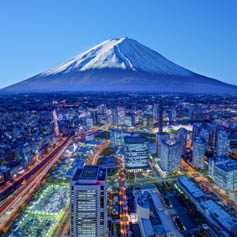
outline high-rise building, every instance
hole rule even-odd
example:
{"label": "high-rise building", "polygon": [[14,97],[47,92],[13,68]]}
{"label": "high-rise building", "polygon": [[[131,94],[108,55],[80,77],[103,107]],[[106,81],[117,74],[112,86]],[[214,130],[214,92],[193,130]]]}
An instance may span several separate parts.
{"label": "high-rise building", "polygon": [[91,109],[91,117],[93,121],[93,125],[95,126],[98,125],[98,114],[96,109]]}
{"label": "high-rise building", "polygon": [[71,233],[71,237],[89,237],[87,236],[96,237],[105,237],[107,230],[107,171],[106,169],[96,165],[88,165],[81,169],[77,169],[70,183],[70,215]]}
{"label": "high-rise building", "polygon": [[145,128],[149,128],[147,129],[152,128],[153,128],[153,116],[149,114],[145,114],[143,117],[143,127]]}
{"label": "high-rise building", "polygon": [[86,125],[89,130],[93,128],[93,119],[89,117],[87,117],[86,120]]}
{"label": "high-rise building", "polygon": [[217,164],[215,167],[214,172],[214,182],[215,184],[223,189],[228,190],[237,190],[237,160],[228,160],[230,161],[221,164]]}
{"label": "high-rise building", "polygon": [[169,134],[165,132],[163,132],[163,105],[161,97],[158,104],[158,113],[159,117],[158,126],[158,133],[156,135],[156,150],[159,157],[161,156],[161,142],[164,141],[169,138]]}
{"label": "high-rise building", "polygon": [[193,143],[193,147],[192,160],[192,164],[195,168],[200,169],[204,169],[205,167],[205,162],[204,164],[205,158],[205,142],[203,138],[199,136],[197,137],[196,137]]}
{"label": "high-rise building", "polygon": [[217,156],[228,155],[229,153],[229,149],[230,141],[225,131],[221,130],[218,135],[217,148]]}
{"label": "high-rise building", "polygon": [[176,134],[176,138],[179,142],[180,140],[181,146],[181,150],[183,156],[184,154],[186,149],[187,139],[188,131],[184,128],[179,128]]}
{"label": "high-rise building", "polygon": [[165,172],[169,173],[174,171],[180,168],[181,166],[181,143],[178,141],[174,139],[167,139],[164,141],[163,139],[161,142],[161,148],[160,165],[161,169]]}
{"label": "high-rise building", "polygon": [[205,143],[205,149],[208,150],[209,135],[209,133],[208,129],[206,129],[202,128],[200,132],[200,137],[202,137],[204,139]]}
{"label": "high-rise building", "polygon": [[210,157],[208,161],[208,175],[212,177],[213,179],[214,177],[215,166],[221,164],[228,162],[230,161],[228,160],[230,160],[228,156],[213,156],[215,157]]}
{"label": "high-rise building", "polygon": [[158,104],[154,104],[153,107],[153,116],[156,121],[158,118]]}
{"label": "high-rise building", "polygon": [[200,132],[202,128],[202,123],[195,123],[193,124],[192,135],[192,145],[195,139],[195,137],[199,136],[200,134]]}
{"label": "high-rise building", "polygon": [[118,118],[119,120],[118,115],[118,108],[116,107],[112,109],[112,126],[117,128],[118,126]]}
{"label": "high-rise building", "polygon": [[149,152],[148,151],[148,140],[146,137],[133,135],[134,136],[125,136],[124,139],[124,149],[125,161],[125,165],[126,169],[132,169],[136,170],[139,169],[143,169],[147,167],[148,165]]}
{"label": "high-rise building", "polygon": [[110,133],[110,144],[113,146],[123,146],[124,142],[123,131],[118,129],[112,129]]}
{"label": "high-rise building", "polygon": [[170,137],[168,133],[164,132],[160,133],[158,132],[156,135],[156,149],[158,157],[160,157],[161,153],[161,148],[162,150],[161,146],[161,142],[164,141]]}
{"label": "high-rise building", "polygon": [[215,152],[217,147],[218,133],[219,126],[216,124],[208,124],[209,134],[209,150]]}
{"label": "high-rise building", "polygon": [[119,126],[123,126],[125,122],[126,108],[123,106],[119,106],[118,115],[118,122]]}

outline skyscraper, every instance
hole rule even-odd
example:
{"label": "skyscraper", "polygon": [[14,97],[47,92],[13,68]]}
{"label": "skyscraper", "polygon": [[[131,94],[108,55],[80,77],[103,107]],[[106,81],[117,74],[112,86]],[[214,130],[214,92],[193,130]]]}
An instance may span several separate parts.
{"label": "skyscraper", "polygon": [[195,137],[199,136],[200,134],[200,132],[202,128],[202,123],[195,123],[193,124],[192,135],[192,145],[195,139]]}
{"label": "skyscraper", "polygon": [[165,132],[163,132],[163,105],[161,97],[158,104],[158,108],[159,122],[158,129],[159,129],[157,134],[156,135],[156,150],[159,157],[160,157],[161,153],[161,142],[164,141],[169,138],[169,134]]}
{"label": "skyscraper", "polygon": [[218,133],[219,126],[216,124],[208,124],[209,134],[209,150],[213,151],[214,152],[215,152],[217,147]]}
{"label": "skyscraper", "polygon": [[124,139],[124,149],[125,161],[125,165],[126,169],[132,169],[134,170],[147,168],[148,164],[149,153],[148,152],[148,140],[146,137],[140,136],[125,136]]}
{"label": "skyscraper", "polygon": [[161,150],[160,163],[161,169],[165,172],[169,173],[174,171],[180,168],[181,164],[181,143],[178,141],[174,139],[167,139],[162,141],[161,142]]}
{"label": "skyscraper", "polygon": [[71,233],[71,237],[89,237],[87,236],[96,237],[105,237],[107,229],[107,171],[106,169],[96,165],[88,165],[81,169],[77,169],[70,183],[70,215]]}
{"label": "skyscraper", "polygon": [[230,141],[225,131],[221,130],[218,135],[217,148],[217,156],[221,156],[224,155],[224,156],[229,154],[229,149]]}
{"label": "skyscraper", "polygon": [[206,129],[202,128],[200,132],[200,138],[201,136],[204,140],[205,144],[205,149],[208,150],[209,135],[209,131]]}
{"label": "skyscraper", "polygon": [[118,115],[118,108],[116,107],[112,109],[112,126],[117,128],[118,126],[118,118],[119,120]]}
{"label": "skyscraper", "polygon": [[184,128],[179,128],[176,135],[176,138],[179,142],[180,140],[181,146],[181,150],[183,156],[184,154],[186,149],[187,139],[188,131]]}
{"label": "skyscraper", "polygon": [[98,125],[98,113],[96,109],[91,109],[91,117],[93,121],[93,124],[94,126]]}
{"label": "skyscraper", "polygon": [[195,137],[193,144],[192,162],[192,164],[195,168],[200,169],[204,169],[205,165],[204,161],[205,155],[205,142],[203,138],[199,136],[197,137]]}
{"label": "skyscraper", "polygon": [[112,129],[110,133],[110,144],[113,146],[123,146],[124,142],[123,133],[123,131],[118,129]]}

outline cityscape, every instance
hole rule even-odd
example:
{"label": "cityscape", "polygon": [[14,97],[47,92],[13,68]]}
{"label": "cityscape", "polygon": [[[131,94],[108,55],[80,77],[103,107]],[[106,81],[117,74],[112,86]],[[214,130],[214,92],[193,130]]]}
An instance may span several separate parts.
{"label": "cityscape", "polygon": [[0,96],[1,110],[1,164],[0,168],[1,196],[1,233],[5,236],[211,236],[235,236],[237,228],[237,181],[237,127],[237,98],[228,96],[160,94],[124,93],[59,93],[57,94],[33,94],[5,95]]}
{"label": "cityscape", "polygon": [[151,0],[147,1],[127,0],[114,1],[106,0],[96,0],[40,1],[23,0],[19,1],[2,1],[0,9],[0,198],[0,237],[237,237],[237,73],[236,69],[237,55],[237,0],[203,0]]}

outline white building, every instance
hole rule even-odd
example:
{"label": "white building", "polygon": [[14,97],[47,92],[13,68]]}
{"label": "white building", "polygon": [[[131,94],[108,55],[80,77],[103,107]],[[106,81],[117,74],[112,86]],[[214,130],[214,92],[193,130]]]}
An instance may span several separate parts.
{"label": "white building", "polygon": [[123,146],[124,142],[123,131],[118,129],[113,129],[112,131],[111,129],[110,136],[110,144],[113,146]]}
{"label": "white building", "polygon": [[78,169],[75,173],[70,183],[70,215],[71,233],[71,237],[98,237],[105,237],[107,230],[107,173],[106,169],[95,165],[84,166],[84,169]]}

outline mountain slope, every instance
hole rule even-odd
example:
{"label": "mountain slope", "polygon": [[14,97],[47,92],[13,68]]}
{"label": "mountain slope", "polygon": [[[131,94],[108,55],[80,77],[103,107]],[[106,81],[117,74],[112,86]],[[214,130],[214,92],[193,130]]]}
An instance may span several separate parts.
{"label": "mountain slope", "polygon": [[29,79],[3,89],[3,91],[10,92],[40,92],[63,91],[139,91],[176,92],[211,93],[232,94],[237,92],[237,87],[209,78],[196,74],[171,62],[158,53],[132,39],[124,37],[123,38],[107,40],[84,52],[73,58],[66,63],[39,74]]}

